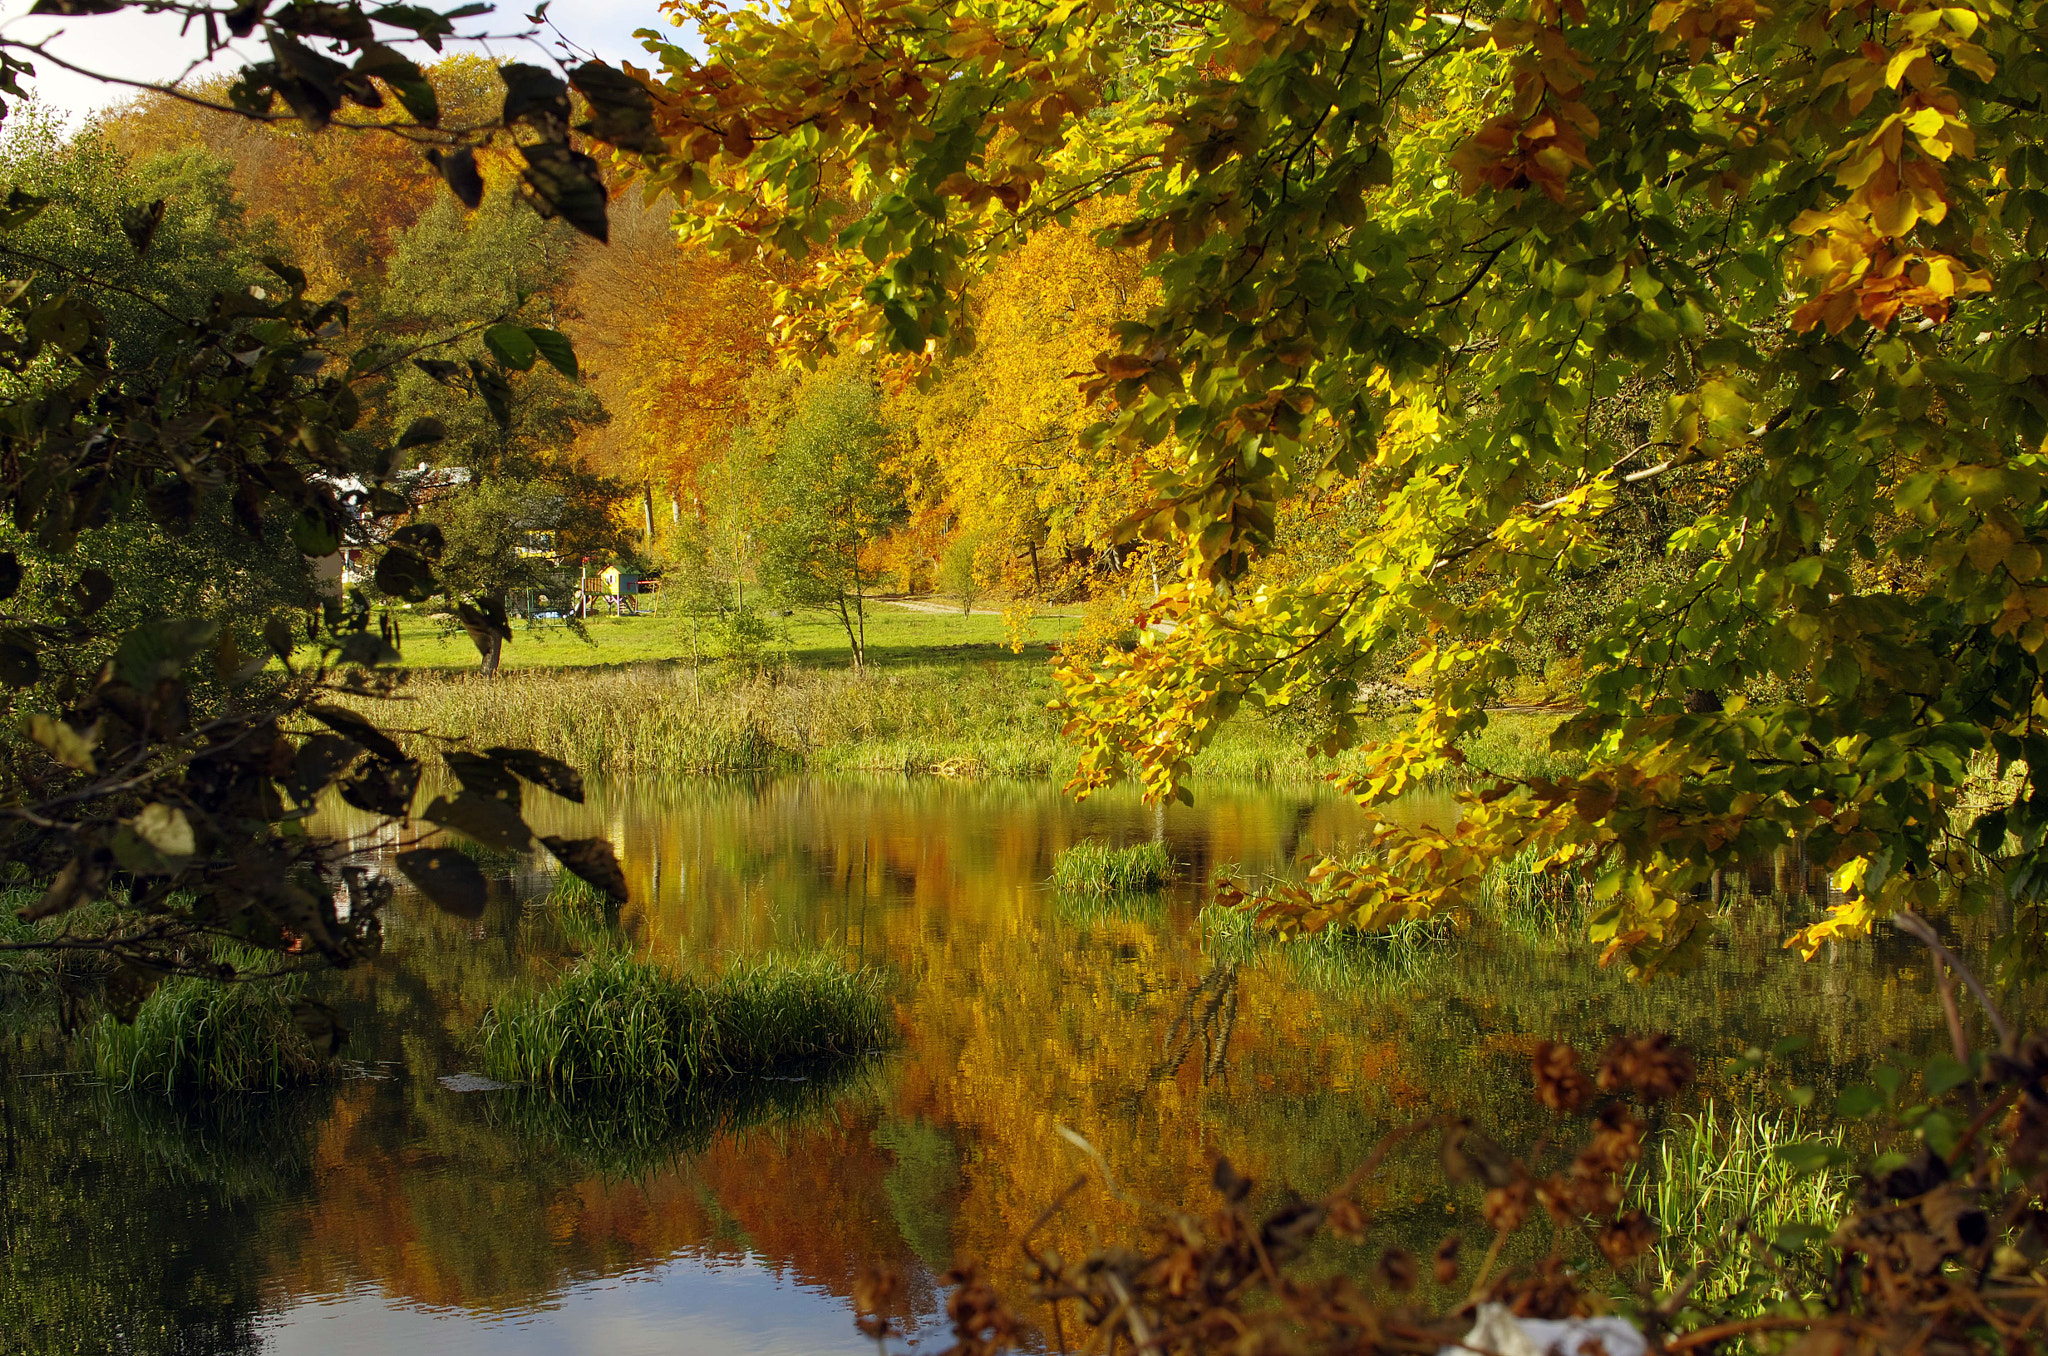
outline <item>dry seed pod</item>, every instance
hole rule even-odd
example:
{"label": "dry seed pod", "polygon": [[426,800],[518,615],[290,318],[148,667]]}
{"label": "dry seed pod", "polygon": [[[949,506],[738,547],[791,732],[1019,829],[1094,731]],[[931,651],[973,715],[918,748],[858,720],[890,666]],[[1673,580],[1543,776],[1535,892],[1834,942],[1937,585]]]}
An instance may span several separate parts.
{"label": "dry seed pod", "polygon": [[1437,1284],[1450,1287],[1456,1280],[1459,1272],[1458,1254],[1462,1243],[1462,1236],[1455,1232],[1444,1237],[1434,1254],[1434,1274]]}
{"label": "dry seed pod", "polygon": [[1419,1280],[1419,1272],[1413,1257],[1403,1249],[1395,1247],[1384,1251],[1376,1266],[1375,1274],[1381,1285],[1397,1293],[1404,1293],[1412,1290]]}
{"label": "dry seed pod", "polygon": [[1592,1095],[1593,1083],[1583,1070],[1578,1052],[1567,1044],[1545,1040],[1538,1043],[1532,1058],[1532,1076],[1538,1100],[1547,1108],[1560,1114],[1579,1110]]}

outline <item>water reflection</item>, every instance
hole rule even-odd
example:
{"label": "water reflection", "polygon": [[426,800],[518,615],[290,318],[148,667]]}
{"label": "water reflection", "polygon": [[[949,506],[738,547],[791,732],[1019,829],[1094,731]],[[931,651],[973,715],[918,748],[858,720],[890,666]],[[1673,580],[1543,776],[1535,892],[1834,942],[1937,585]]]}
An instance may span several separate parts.
{"label": "water reflection", "polygon": [[[531,906],[547,884],[536,863],[508,861],[484,918],[465,922],[401,900],[378,962],[334,980],[360,1076],[304,1099],[247,1102],[218,1126],[110,1102],[75,1079],[6,1083],[5,1268],[0,1330],[31,1333],[28,1350],[114,1347],[134,1351],[854,1350],[847,1295],[862,1264],[886,1260],[910,1279],[929,1334],[937,1274],[963,1253],[1009,1268],[1016,1238],[1081,1166],[1055,1123],[1088,1137],[1140,1197],[1197,1201],[1220,1153],[1272,1191],[1326,1185],[1383,1131],[1428,1107],[1471,1113],[1514,1143],[1544,1124],[1525,1093],[1528,1048],[1545,1035],[1597,1045],[1616,1030],[1675,1029],[1717,1079],[1718,1057],[1793,1031],[1813,1036],[1802,1069],[1826,1089],[1887,1048],[1934,1049],[1938,1024],[1921,955],[1888,941],[1801,966],[1778,943],[1814,907],[1794,895],[1810,873],[1791,860],[1722,882],[1734,918],[1691,981],[1644,989],[1534,930],[1479,930],[1411,955],[1273,953],[1202,926],[1198,885],[1220,867],[1282,871],[1299,853],[1337,848],[1361,827],[1349,806],[1303,794],[1222,791],[1162,812],[1113,795],[1076,807],[1048,786],[786,779],[616,788],[586,807],[552,806],[548,832],[606,834],[620,849],[635,897],[614,919],[578,920]],[[475,1067],[473,1033],[484,1008],[509,985],[560,964],[607,932],[687,965],[769,948],[841,946],[891,974],[904,1043],[864,1070],[751,1089],[721,1107],[564,1107],[515,1092],[456,1094],[438,1080]],[[1113,904],[1054,898],[1044,886],[1057,850],[1087,837],[1168,842],[1184,882],[1157,901]],[[1377,1214],[1426,1250],[1467,1202],[1437,1184],[1432,1151],[1418,1149],[1381,1180]],[[1064,1251],[1130,1223],[1124,1208],[1091,1189],[1048,1232]],[[1355,1265],[1344,1245],[1330,1244],[1324,1264]]]}

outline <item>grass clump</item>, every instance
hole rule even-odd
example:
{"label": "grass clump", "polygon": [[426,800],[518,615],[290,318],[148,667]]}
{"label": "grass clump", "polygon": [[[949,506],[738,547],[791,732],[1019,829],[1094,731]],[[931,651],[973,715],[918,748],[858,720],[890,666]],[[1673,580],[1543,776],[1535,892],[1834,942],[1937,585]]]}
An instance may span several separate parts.
{"label": "grass clump", "polygon": [[[1742,1108],[1723,1110],[1710,1101],[1700,1114],[1683,1117],[1660,1137],[1626,1186],[1630,1197],[1660,1223],[1660,1241],[1653,1256],[1663,1289],[1683,1283],[1699,1262],[1707,1266],[1693,1290],[1694,1300],[1735,1312],[1756,1313],[1777,1302],[1821,1295],[1828,1281],[1819,1241],[1852,1206],[1852,1176],[1838,1167],[1802,1173],[1778,1150],[1809,1139],[1795,1116]],[[1826,1141],[1840,1146],[1839,1132]]]}
{"label": "grass clump", "polygon": [[1528,941],[1550,943],[1568,942],[1584,935],[1588,890],[1582,874],[1576,869],[1539,873],[1534,867],[1543,854],[1532,848],[1490,869],[1480,884],[1475,912]]}
{"label": "grass clump", "polygon": [[1109,896],[1150,892],[1160,888],[1172,878],[1173,862],[1164,843],[1148,842],[1118,848],[1090,840],[1062,850],[1055,857],[1051,884],[1060,894]]}
{"label": "grass clump", "polygon": [[332,1052],[316,1045],[296,1020],[295,1006],[304,993],[304,975],[270,976],[277,958],[251,948],[217,947],[215,957],[246,977],[230,981],[188,976],[167,980],[146,998],[129,1024],[105,1016],[86,1033],[92,1062],[99,1077],[117,1091],[159,1093],[164,1095],[266,1092],[323,1081],[334,1076],[337,1066]]}
{"label": "grass clump", "polygon": [[711,1079],[762,1073],[796,1061],[857,1055],[885,1042],[891,1025],[879,978],[869,970],[850,971],[825,954],[744,963],[708,982],[620,952],[587,957],[548,986],[494,1007],[486,1014],[480,1041],[486,1072],[503,1081],[563,1089],[591,1086],[688,1087]]}
{"label": "grass clump", "polygon": [[1348,996],[1379,996],[1404,991],[1432,980],[1450,954],[1457,930],[1447,917],[1401,920],[1380,931],[1369,931],[1340,925],[1285,940],[1260,926],[1250,911],[1212,903],[1204,908],[1198,919],[1206,947],[1220,963],[1239,965],[1265,963],[1283,967],[1298,982],[1320,992]]}

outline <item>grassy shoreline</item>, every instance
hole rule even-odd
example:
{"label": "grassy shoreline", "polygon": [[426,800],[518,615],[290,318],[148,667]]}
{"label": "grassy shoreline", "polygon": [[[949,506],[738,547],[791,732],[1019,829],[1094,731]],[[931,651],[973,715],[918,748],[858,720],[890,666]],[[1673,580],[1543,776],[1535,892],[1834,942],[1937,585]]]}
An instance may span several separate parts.
{"label": "grassy shoreline", "polygon": [[[1075,770],[1077,753],[1059,734],[1060,718],[1047,707],[1057,690],[1044,662],[984,659],[897,664],[868,670],[794,668],[775,676],[729,672],[723,666],[647,663],[618,668],[507,671],[491,678],[470,674],[416,672],[395,703],[357,699],[356,704],[392,727],[467,737],[479,744],[535,748],[598,776],[674,776],[750,772],[874,772],[1067,780]],[[1252,715],[1234,718],[1193,762],[1196,779],[1266,783],[1319,780],[1344,765],[1307,754],[1305,733],[1288,722]],[[1466,749],[1474,764],[1522,774],[1560,769],[1546,741],[1555,716],[1504,714]]]}

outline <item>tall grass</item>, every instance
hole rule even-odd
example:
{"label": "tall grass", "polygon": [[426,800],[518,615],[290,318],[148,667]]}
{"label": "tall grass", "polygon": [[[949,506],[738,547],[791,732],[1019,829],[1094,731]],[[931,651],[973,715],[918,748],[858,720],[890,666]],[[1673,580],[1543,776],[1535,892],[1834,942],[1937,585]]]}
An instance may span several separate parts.
{"label": "tall grass", "polygon": [[1055,890],[1063,894],[1111,896],[1156,891],[1172,878],[1173,862],[1165,843],[1147,842],[1114,848],[1102,842],[1086,841],[1061,850],[1055,857],[1051,881]]}
{"label": "tall grass", "polygon": [[1341,925],[1284,941],[1261,928],[1248,911],[1211,904],[1198,917],[1206,947],[1221,963],[1282,965],[1296,980],[1317,991],[1348,996],[1382,996],[1403,991],[1430,980],[1454,953],[1455,926],[1446,918],[1404,920],[1374,933]]}
{"label": "tall grass", "polygon": [[712,981],[703,981],[619,951],[585,958],[549,986],[516,996],[488,1011],[479,1036],[485,1068],[496,1079],[559,1089],[630,1086],[689,1087],[731,1075],[758,1074],[796,1061],[856,1055],[886,1043],[893,1027],[880,979],[872,970],[850,971],[828,955],[764,959],[737,965]]}
{"label": "tall grass", "polygon": [[1693,1293],[1720,1311],[1756,1312],[1774,1302],[1817,1295],[1826,1282],[1819,1248],[1811,1244],[1763,1256],[1763,1252],[1789,1225],[1831,1229],[1851,1205],[1852,1177],[1838,1168],[1801,1175],[1775,1151],[1807,1137],[1797,1117],[1750,1108],[1719,1108],[1711,1100],[1699,1114],[1684,1117],[1658,1137],[1628,1183],[1629,1196],[1660,1223],[1660,1243],[1653,1256],[1662,1290],[1681,1284],[1699,1263],[1707,1266]]}
{"label": "tall grass", "polygon": [[552,949],[584,954],[610,950],[624,941],[617,919],[617,909],[601,891],[568,871],[558,872],[544,897],[527,902],[520,919],[521,930],[541,940]]}
{"label": "tall grass", "polygon": [[[793,668],[781,674],[727,672],[674,663],[649,662],[613,669],[511,670],[493,676],[420,671],[404,690],[404,705],[351,697],[362,708],[408,726],[469,735],[479,743],[529,747],[565,759],[587,772],[614,776],[769,771],[879,771],[1065,780],[1076,770],[1076,752],[1059,736],[1062,717],[1047,706],[1058,693],[1048,666],[1028,663],[928,662],[867,670]],[[1319,778],[1341,765],[1308,756],[1309,732],[1282,716],[1246,714],[1231,720],[1192,762],[1197,779],[1258,782]],[[1502,714],[1470,742],[1477,765],[1518,775],[1559,770],[1559,758],[1547,750],[1547,731],[1557,718]]]}
{"label": "tall grass", "polygon": [[[131,1024],[104,1017],[86,1032],[92,1063],[99,1077],[117,1091],[176,1095],[262,1092],[312,1083],[334,1076],[337,1067],[332,1055],[316,1046],[295,1019],[294,1004],[304,995],[303,975],[224,981],[188,976],[164,981],[140,1006]],[[276,965],[276,956],[252,948],[221,946],[214,955],[245,974],[262,976]]]}
{"label": "tall grass", "polygon": [[1475,912],[1527,940],[1552,943],[1569,942],[1585,934],[1587,884],[1576,870],[1539,873],[1534,868],[1541,854],[1532,848],[1489,870],[1479,886]]}

